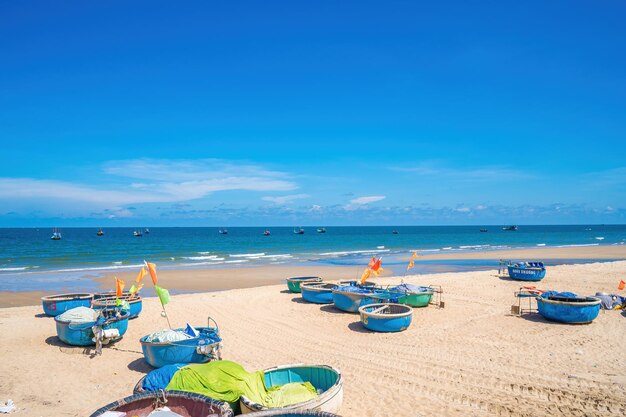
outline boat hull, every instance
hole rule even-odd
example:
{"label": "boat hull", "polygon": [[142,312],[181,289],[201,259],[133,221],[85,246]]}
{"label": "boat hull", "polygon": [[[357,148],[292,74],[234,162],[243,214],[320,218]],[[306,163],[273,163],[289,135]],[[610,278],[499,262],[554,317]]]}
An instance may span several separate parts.
{"label": "boat hull", "polygon": [[[410,306],[399,304],[394,304],[380,303],[360,307],[359,312],[363,326],[369,330],[380,332],[399,332],[407,329],[410,325],[412,321],[412,310]],[[376,313],[376,310],[385,307],[391,311],[391,314]]]}
{"label": "boat hull", "polygon": [[318,304],[333,304],[333,289],[336,285],[330,284],[323,286],[315,284],[304,284],[300,286],[301,290],[302,297],[305,301]]}
{"label": "boat hull", "polygon": [[[130,299],[129,296],[124,296],[119,299],[128,301],[130,308],[130,315],[129,319],[133,319],[138,317],[142,310],[142,299],[140,296]],[[116,307],[116,298],[102,298],[97,298],[92,301],[92,308],[97,310],[107,308]]]}
{"label": "boat hull", "polygon": [[514,280],[521,281],[530,281],[534,282],[541,281],[545,276],[546,272],[545,268],[522,268],[514,266],[508,266],[508,273],[510,278]]}
{"label": "boat hull", "polygon": [[537,297],[538,313],[548,320],[557,322],[573,324],[582,324],[591,322],[599,315],[601,300],[593,297],[586,297],[590,301],[582,302],[578,302],[556,301]]}
{"label": "boat hull", "polygon": [[[60,340],[69,345],[76,346],[92,346],[96,344],[94,340],[93,341],[94,335],[92,328],[97,322],[93,322],[76,324],[56,319],[55,318],[57,334]],[[117,329],[121,338],[127,332],[128,324],[129,312],[120,317],[108,320],[102,327],[104,330],[111,329]]]}
{"label": "boat hull", "polygon": [[297,364],[277,367],[264,370],[265,380],[265,384],[267,388],[292,382],[310,382],[317,390],[322,392],[317,398],[304,402],[295,404],[285,407],[268,409],[260,404],[254,403],[243,395],[240,400],[240,406],[242,414],[247,414],[265,410],[272,411],[295,412],[299,411],[312,410],[333,413],[337,413],[342,405],[343,399],[343,380],[340,372],[333,367],[321,365],[305,365]]}
{"label": "boat hull", "polygon": [[317,282],[321,282],[323,280],[319,277],[293,277],[287,279],[287,283],[289,291],[293,293],[301,293],[300,285],[303,283]]}
{"label": "boat hull", "polygon": [[[197,352],[199,339],[195,338],[173,342],[165,342],[161,343],[147,342],[146,339],[149,336],[143,336],[140,341],[144,358],[149,365],[155,368],[159,368],[166,365],[181,363],[189,364],[196,363],[204,363],[209,362],[212,358],[204,354]],[[200,331],[208,329],[215,331],[215,328],[203,327],[196,327],[196,330]],[[214,345],[217,349],[218,342]]]}
{"label": "boat hull", "polygon": [[61,294],[43,297],[41,299],[44,312],[47,316],[55,317],[71,309],[78,307],[90,307],[94,295],[85,293],[77,293],[73,294]]}
{"label": "boat hull", "polygon": [[398,298],[398,303],[406,305],[413,307],[424,307],[428,306],[432,298],[434,292],[424,292],[422,293],[409,293],[405,295]]}
{"label": "boat hull", "polygon": [[154,411],[155,405],[157,398],[165,399],[168,407],[174,412],[183,417],[209,416],[216,417],[233,417],[233,411],[226,403],[212,399],[201,394],[171,390],[160,393],[158,396],[151,392],[136,394],[114,402],[103,407],[94,412],[90,417],[98,417],[109,411],[125,412],[127,416],[146,417]]}

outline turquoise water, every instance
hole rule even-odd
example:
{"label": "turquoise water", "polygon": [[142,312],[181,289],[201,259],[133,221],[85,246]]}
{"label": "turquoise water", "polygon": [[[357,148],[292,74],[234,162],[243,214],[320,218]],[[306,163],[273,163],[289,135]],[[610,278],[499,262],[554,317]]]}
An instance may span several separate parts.
{"label": "turquoise water", "polygon": [[[70,286],[81,277],[119,270],[137,269],[144,259],[157,263],[160,269],[228,267],[293,264],[304,265],[363,265],[373,255],[382,256],[384,265],[400,265],[403,261],[398,260],[416,250],[423,254],[518,248],[606,245],[622,245],[626,240],[626,225],[563,225],[559,226],[520,226],[518,232],[503,231],[501,226],[365,227],[327,227],[327,233],[317,233],[315,227],[306,227],[303,235],[294,234],[292,228],[279,227],[271,228],[271,236],[263,236],[264,228],[241,227],[228,229],[228,235],[218,234],[218,228],[150,228],[150,233],[136,238],[131,228],[104,228],[105,236],[97,237],[95,228],[62,228],[62,240],[56,241],[51,240],[52,229],[18,228],[0,228],[0,279],[0,291],[14,290],[41,289],[51,277],[64,280]],[[486,261],[420,262],[421,269],[432,265],[449,270],[471,269],[487,265]],[[480,228],[486,228],[489,232],[481,233]],[[29,278],[15,280],[10,277]]]}

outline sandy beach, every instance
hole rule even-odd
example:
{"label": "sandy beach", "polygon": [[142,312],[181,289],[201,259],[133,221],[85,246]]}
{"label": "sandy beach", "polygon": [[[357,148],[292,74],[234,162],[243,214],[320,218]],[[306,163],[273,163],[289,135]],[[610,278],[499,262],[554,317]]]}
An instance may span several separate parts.
{"label": "sandy beach", "polygon": [[[210,315],[218,322],[224,341],[223,357],[240,363],[250,371],[275,365],[301,362],[333,365],[340,369],[344,377],[344,402],[340,414],[346,417],[375,416],[541,416],[545,415],[580,416],[623,415],[626,410],[626,316],[620,311],[602,311],[597,319],[590,325],[564,325],[547,322],[536,314],[520,317],[509,315],[514,293],[521,283],[498,277],[495,271],[408,276],[407,281],[417,284],[438,284],[444,288],[445,308],[430,307],[414,310],[413,326],[400,334],[377,334],[364,330],[357,315],[342,313],[332,307],[304,303],[299,295],[288,293],[284,284],[207,293],[176,295],[167,307],[173,325],[204,324]],[[53,319],[43,316],[40,305],[0,309],[0,331],[6,338],[0,346],[0,375],[0,400],[12,399],[18,408],[14,415],[86,416],[99,407],[130,394],[135,383],[151,368],[144,362],[138,338],[166,326],[157,298],[147,298],[140,317],[130,322],[128,331],[122,341],[104,349],[102,356],[93,356],[91,349],[64,346],[57,338]],[[615,292],[619,279],[626,277],[626,261],[550,267],[541,287],[589,295],[598,291]],[[399,278],[379,278],[384,283],[398,282]]]}

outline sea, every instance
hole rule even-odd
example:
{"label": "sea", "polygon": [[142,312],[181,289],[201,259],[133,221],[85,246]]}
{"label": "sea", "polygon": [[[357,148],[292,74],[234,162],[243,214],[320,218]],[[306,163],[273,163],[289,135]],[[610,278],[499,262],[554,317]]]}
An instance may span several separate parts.
{"label": "sea", "polygon": [[[624,245],[626,240],[626,225],[535,225],[519,226],[517,231],[506,231],[500,226],[409,226],[325,227],[326,233],[318,233],[318,227],[304,227],[304,234],[296,234],[292,227],[271,227],[269,236],[264,236],[265,227],[230,227],[227,234],[219,234],[220,228],[210,227],[150,227],[148,234],[145,229],[114,227],[103,229],[104,236],[97,236],[98,228],[62,228],[62,240],[51,240],[52,228],[0,228],[0,291],[49,291],[58,287],[61,281],[66,288],[90,290],[88,277],[97,277],[109,272],[139,269],[144,260],[156,263],[160,269],[234,268],[270,265],[325,265],[362,267],[374,256],[383,258],[383,266],[391,267],[404,265],[411,254],[454,253],[522,248]],[[414,273],[458,271],[495,268],[497,259],[489,260],[443,260],[418,262]],[[134,235],[136,230],[142,230],[141,238]]]}

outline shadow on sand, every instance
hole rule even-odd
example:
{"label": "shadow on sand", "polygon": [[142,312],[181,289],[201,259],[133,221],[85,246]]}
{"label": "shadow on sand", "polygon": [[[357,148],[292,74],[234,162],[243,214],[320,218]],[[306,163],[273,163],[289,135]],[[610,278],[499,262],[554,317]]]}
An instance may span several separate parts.
{"label": "shadow on sand", "polygon": [[362,321],[354,321],[356,322],[349,323],[348,326],[349,329],[355,332],[362,333],[375,333],[365,328],[361,322]]}

